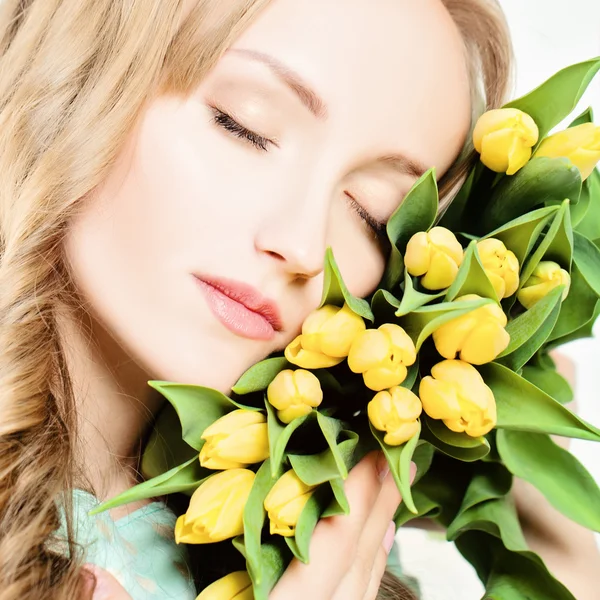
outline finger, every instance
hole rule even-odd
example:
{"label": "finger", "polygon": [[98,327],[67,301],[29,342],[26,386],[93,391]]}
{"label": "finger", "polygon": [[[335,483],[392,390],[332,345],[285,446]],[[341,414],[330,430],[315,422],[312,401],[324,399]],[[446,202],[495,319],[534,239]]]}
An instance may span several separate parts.
{"label": "finger", "polygon": [[[380,555],[382,547],[394,539],[395,529],[392,519],[401,501],[401,497],[391,473],[388,473],[383,483],[380,493],[362,532],[358,542],[357,552],[352,565],[345,576],[340,588],[344,591],[340,597],[351,590],[360,591],[365,595],[374,577],[379,582],[383,572],[382,570],[378,580],[373,574],[376,561]],[[411,483],[416,471],[416,466],[411,464]]]}
{"label": "finger", "polygon": [[[381,489],[378,467],[379,452],[373,452],[368,455],[352,469],[344,486],[350,509],[350,515],[330,517],[320,521],[314,531],[310,545],[310,564],[306,565],[294,559],[272,592],[269,600],[288,600],[310,596],[312,600],[330,600],[353,561],[357,550],[358,540]],[[355,595],[348,596],[346,600],[361,600],[363,596]]]}
{"label": "finger", "polygon": [[134,600],[126,591],[112,574],[105,570],[93,564],[86,564],[85,569],[93,574],[96,582],[91,600]]}
{"label": "finger", "polygon": [[364,600],[372,600],[376,599],[380,588],[382,578],[383,578],[387,564],[389,553],[393,545],[396,531],[395,524],[391,521],[382,544],[379,548],[375,561],[371,570],[371,575],[368,587],[364,596]]}

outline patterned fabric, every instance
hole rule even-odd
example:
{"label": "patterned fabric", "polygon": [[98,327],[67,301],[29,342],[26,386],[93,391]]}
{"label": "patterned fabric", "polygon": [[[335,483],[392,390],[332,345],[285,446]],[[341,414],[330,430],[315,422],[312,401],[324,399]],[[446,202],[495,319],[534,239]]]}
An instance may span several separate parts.
{"label": "patterned fabric", "polygon": [[[155,501],[136,510],[126,516],[113,521],[108,511],[90,517],[87,512],[99,504],[97,498],[88,492],[78,489],[73,491],[74,525],[77,529],[75,539],[85,550],[85,561],[96,565],[110,572],[135,600],[194,600],[197,594],[188,567],[186,545],[176,545],[173,537],[176,515],[162,502]],[[64,519],[58,534],[64,536],[65,528]]]}

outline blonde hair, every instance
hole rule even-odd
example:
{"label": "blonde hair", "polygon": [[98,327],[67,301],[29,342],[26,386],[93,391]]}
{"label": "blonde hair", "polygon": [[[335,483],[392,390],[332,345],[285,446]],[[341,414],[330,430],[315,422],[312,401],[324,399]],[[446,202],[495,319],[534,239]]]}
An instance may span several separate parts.
{"label": "blonde hair", "polygon": [[[183,17],[183,0],[0,0],[0,600],[71,600],[83,596],[82,555],[72,537],[70,497],[76,466],[72,450],[77,433],[73,392],[56,325],[58,305],[69,301],[68,275],[62,253],[62,241],[69,219],[80,200],[101,183],[145,104],[154,94],[191,92],[232,41],[270,0],[201,0]],[[498,106],[504,98],[509,79],[511,51],[505,22],[495,0],[443,0],[461,31],[472,74],[474,97],[483,99],[477,110]],[[59,524],[56,501],[63,494],[67,512],[67,552],[53,552],[48,544]],[[466,163],[463,159],[442,179],[442,189],[451,189],[464,173]],[[389,598],[400,598],[400,585]]]}

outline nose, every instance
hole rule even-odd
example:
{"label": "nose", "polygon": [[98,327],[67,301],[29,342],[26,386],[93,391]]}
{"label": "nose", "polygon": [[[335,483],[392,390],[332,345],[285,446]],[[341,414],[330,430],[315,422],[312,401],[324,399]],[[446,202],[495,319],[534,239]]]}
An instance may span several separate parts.
{"label": "nose", "polygon": [[300,199],[300,194],[291,194],[265,217],[259,225],[255,238],[255,249],[262,254],[270,257],[278,262],[283,269],[295,278],[308,279],[314,278],[322,272],[327,241],[328,218],[330,213],[331,195],[326,186],[322,186],[322,190],[316,194],[313,185],[313,190]]}

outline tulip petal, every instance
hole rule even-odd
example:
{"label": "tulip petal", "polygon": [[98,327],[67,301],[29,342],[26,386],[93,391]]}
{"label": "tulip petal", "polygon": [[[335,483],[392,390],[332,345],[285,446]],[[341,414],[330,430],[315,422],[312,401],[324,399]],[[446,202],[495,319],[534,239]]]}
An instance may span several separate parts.
{"label": "tulip petal", "polygon": [[458,272],[459,268],[455,261],[442,251],[436,249],[432,251],[431,264],[429,270],[421,280],[423,287],[429,290],[437,290],[444,289],[450,286],[454,281]]}
{"label": "tulip petal", "polygon": [[252,594],[252,583],[248,574],[246,571],[236,571],[214,582],[203,590],[195,600],[250,600],[254,597],[248,593]]}
{"label": "tulip petal", "polygon": [[376,367],[390,356],[392,352],[392,345],[389,336],[378,330],[372,329],[368,329],[357,336],[352,345],[348,357],[348,364],[350,369],[355,373],[363,373],[369,369]]}
{"label": "tulip petal", "polygon": [[440,226],[436,226],[431,229],[428,234],[429,239],[436,249],[440,250],[455,262],[457,266],[461,266],[464,256],[464,251],[461,244],[457,239],[454,233],[446,228]]}
{"label": "tulip petal", "polygon": [[406,367],[402,363],[395,365],[391,365],[388,367],[382,367],[368,370],[363,375],[364,382],[366,387],[374,391],[381,391],[401,384],[406,379],[407,373]]}
{"label": "tulip petal", "polygon": [[391,432],[388,432],[384,437],[384,442],[391,446],[397,446],[406,442],[414,436],[419,430],[419,424],[415,419],[415,421],[402,424],[399,428]]}
{"label": "tulip petal", "polygon": [[507,348],[510,342],[510,336],[506,330],[495,321],[489,320],[472,329],[465,341],[462,349],[460,355],[461,360],[477,365],[485,364],[491,362],[502,352]]}
{"label": "tulip petal", "polygon": [[530,159],[532,154],[532,150],[531,146],[526,146],[521,137],[516,137],[514,140],[508,156],[508,167],[506,171],[506,175],[513,175],[524,166]]}
{"label": "tulip petal", "polygon": [[458,399],[456,387],[452,383],[435,379],[430,376],[426,376],[421,381],[419,391],[419,396],[423,405],[423,409],[431,418],[438,419],[459,419],[461,415],[461,408]]}
{"label": "tulip petal", "polygon": [[409,274],[415,276],[420,276],[426,273],[430,267],[431,257],[431,250],[427,232],[418,232],[412,236],[407,245],[404,257],[405,266]]}

